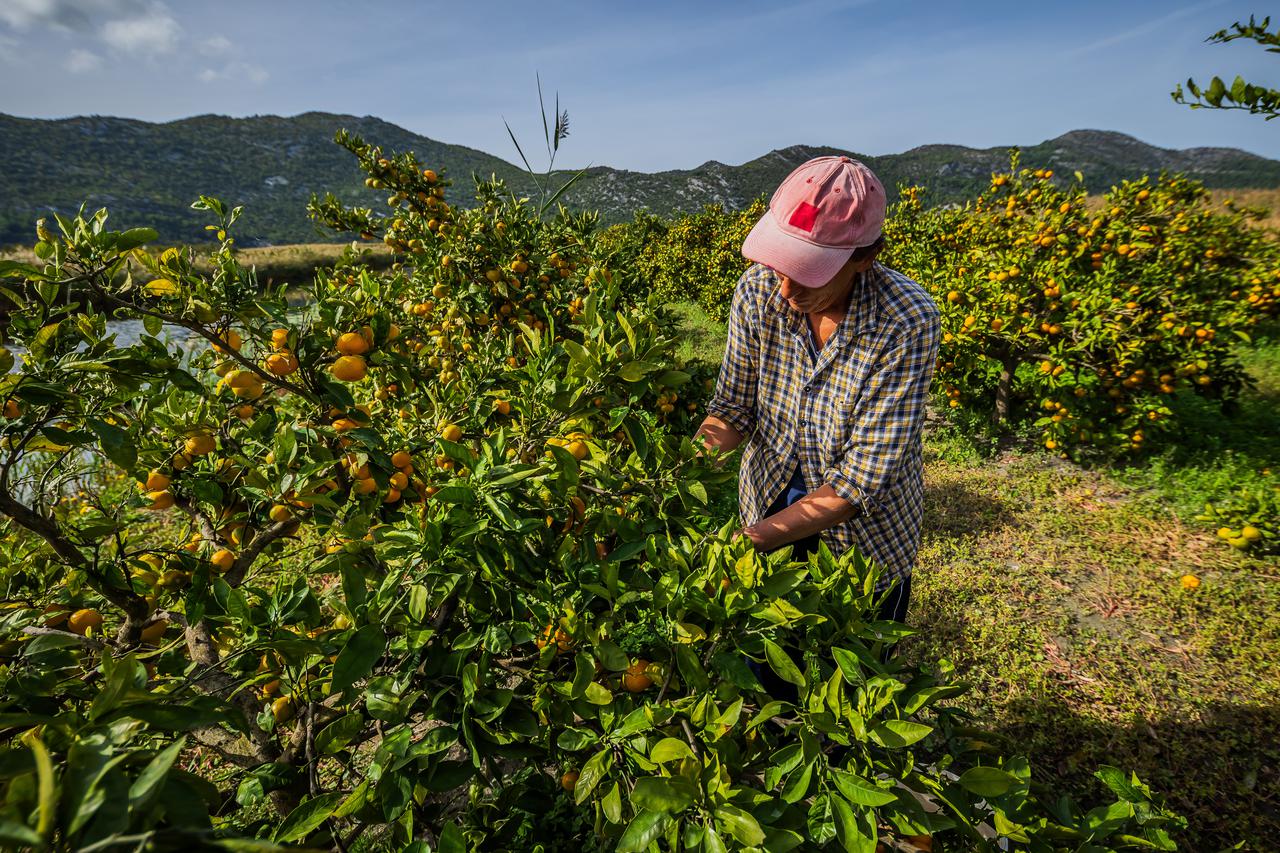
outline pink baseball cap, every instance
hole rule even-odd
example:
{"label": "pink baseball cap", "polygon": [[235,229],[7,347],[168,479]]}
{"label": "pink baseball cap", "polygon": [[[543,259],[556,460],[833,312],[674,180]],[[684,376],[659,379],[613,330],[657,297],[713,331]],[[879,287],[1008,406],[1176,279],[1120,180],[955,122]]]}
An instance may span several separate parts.
{"label": "pink baseball cap", "polygon": [[885,216],[886,198],[882,184],[867,166],[846,156],[826,156],[811,159],[790,173],[773,195],[768,209],[752,229],[742,246],[742,255],[748,259],[768,266],[807,287],[820,287],[829,282],[850,258],[855,249],[870,245],[880,237]]}

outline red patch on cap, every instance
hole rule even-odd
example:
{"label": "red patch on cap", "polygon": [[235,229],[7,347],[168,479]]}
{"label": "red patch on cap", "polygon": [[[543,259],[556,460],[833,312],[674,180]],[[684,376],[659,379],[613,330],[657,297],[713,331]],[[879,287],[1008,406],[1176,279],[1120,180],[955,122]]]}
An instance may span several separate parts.
{"label": "red patch on cap", "polygon": [[788,224],[792,226],[807,232],[812,232],[818,212],[818,208],[807,202],[801,202],[797,207],[789,219]]}

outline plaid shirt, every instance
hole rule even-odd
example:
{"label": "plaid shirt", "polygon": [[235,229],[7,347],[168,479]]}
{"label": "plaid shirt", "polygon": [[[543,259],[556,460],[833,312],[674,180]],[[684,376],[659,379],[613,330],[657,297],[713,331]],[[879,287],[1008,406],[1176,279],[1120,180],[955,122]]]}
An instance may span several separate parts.
{"label": "plaid shirt", "polygon": [[938,352],[941,315],[920,284],[878,263],[854,282],[848,313],[814,360],[806,340],[810,334],[805,315],[792,309],[780,295],[778,278],[771,268],[755,263],[741,276],[733,295],[726,351],[714,396],[707,409],[747,437],[740,472],[740,513],[745,524],[756,524],[789,482],[798,465],[810,492],[825,483],[861,511],[852,519],[822,531],[822,538],[837,556],[855,545],[885,570],[879,588],[910,574],[919,545],[923,498],[922,428],[928,391]]}

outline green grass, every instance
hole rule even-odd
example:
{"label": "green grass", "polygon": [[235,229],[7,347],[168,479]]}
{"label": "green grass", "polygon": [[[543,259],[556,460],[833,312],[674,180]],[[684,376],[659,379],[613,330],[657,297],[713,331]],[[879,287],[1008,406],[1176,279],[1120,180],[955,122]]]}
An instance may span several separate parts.
{"label": "green grass", "polygon": [[[1280,572],[1274,559],[1237,556],[1206,531],[1186,525],[1169,506],[1136,493],[1105,471],[1084,471],[1047,456],[1013,454],[997,460],[948,461],[930,441],[926,474],[926,515],[909,622],[921,632],[907,646],[915,659],[950,658],[974,688],[962,704],[1006,737],[1011,748],[1030,755],[1042,780],[1085,796],[1101,791],[1088,775],[1102,763],[1133,769],[1192,821],[1191,850],[1216,849],[1246,837],[1256,842],[1280,835],[1280,709],[1274,699],[1280,689]],[[1191,594],[1178,583],[1183,573],[1195,573],[1204,584]]]}
{"label": "green grass", "polygon": [[680,302],[668,306],[672,316],[673,323],[672,327],[679,341],[677,355],[687,363],[701,364],[709,366],[718,367],[722,358],[727,331],[726,326],[710,317],[697,305],[691,302]]}
{"label": "green grass", "polygon": [[[1183,401],[1183,432],[1163,456],[1122,466],[1081,467],[1039,452],[994,452],[992,444],[974,441],[948,421],[932,421],[926,443],[926,515],[908,622],[920,632],[905,643],[904,653],[920,663],[948,657],[973,688],[960,703],[1001,736],[1010,751],[1030,755],[1040,780],[1089,800],[1104,794],[1090,773],[1103,763],[1133,770],[1191,821],[1181,850],[1219,850],[1243,839],[1264,850],[1280,835],[1280,589],[1280,558],[1240,555],[1222,543],[1195,517],[1207,498],[1268,479],[1263,470],[1280,471],[1280,339],[1267,333],[1243,357],[1257,384],[1230,419],[1199,398]],[[715,365],[721,354],[724,330],[690,305],[675,306],[676,329],[690,358]],[[1195,574],[1203,585],[1192,593],[1181,588],[1183,574]]]}

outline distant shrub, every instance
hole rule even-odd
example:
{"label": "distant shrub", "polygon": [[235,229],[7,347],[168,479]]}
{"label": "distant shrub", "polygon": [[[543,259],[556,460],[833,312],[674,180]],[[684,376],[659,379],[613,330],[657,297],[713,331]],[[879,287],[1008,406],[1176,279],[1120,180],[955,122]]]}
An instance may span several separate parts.
{"label": "distant shrub", "polygon": [[731,296],[737,281],[751,263],[741,255],[741,246],[750,230],[768,208],[763,195],[742,211],[727,211],[719,204],[706,205],[701,212],[665,220],[644,212],[636,214],[632,222],[614,226],[604,234],[604,242],[615,251],[612,265],[635,270],[637,281],[664,300],[677,301],[694,301],[716,320],[725,321]]}

